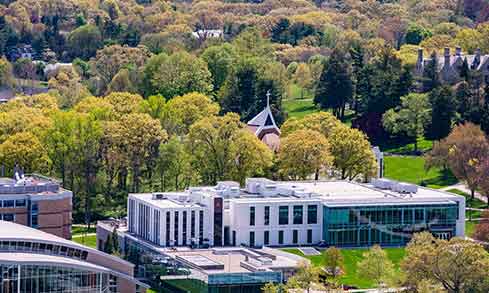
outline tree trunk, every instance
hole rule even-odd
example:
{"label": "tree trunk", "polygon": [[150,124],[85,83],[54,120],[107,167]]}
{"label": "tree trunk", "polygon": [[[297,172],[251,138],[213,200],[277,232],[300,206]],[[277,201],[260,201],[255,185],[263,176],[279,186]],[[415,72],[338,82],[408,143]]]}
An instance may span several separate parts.
{"label": "tree trunk", "polygon": [[474,200],[475,196],[475,189],[471,189],[470,192],[471,190],[471,200]]}

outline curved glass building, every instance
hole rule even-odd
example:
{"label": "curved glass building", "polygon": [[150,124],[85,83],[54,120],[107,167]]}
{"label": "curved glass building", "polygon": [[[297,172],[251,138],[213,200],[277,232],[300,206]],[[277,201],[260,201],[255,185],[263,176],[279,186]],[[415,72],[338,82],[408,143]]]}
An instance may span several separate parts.
{"label": "curved glass building", "polygon": [[0,292],[6,293],[30,292],[35,293],[68,292],[78,293],[113,292],[145,292],[147,285],[140,282],[133,277],[134,265],[119,258],[56,236],[28,227],[10,222],[0,221]]}

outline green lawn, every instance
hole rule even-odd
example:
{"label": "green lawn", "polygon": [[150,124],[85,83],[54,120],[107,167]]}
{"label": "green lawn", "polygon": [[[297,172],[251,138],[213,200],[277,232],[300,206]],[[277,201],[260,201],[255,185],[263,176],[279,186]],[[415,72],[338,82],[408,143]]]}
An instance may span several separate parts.
{"label": "green lawn", "polygon": [[[481,200],[476,198],[472,199],[470,194],[469,194],[457,189],[451,189],[446,191],[451,192],[465,197],[466,199],[466,207],[471,208],[483,209],[487,209],[487,203],[486,203]],[[470,211],[466,211],[466,218],[470,219],[475,218],[480,218],[482,213],[483,212],[468,210]]]}
{"label": "green lawn", "polygon": [[307,99],[299,100],[301,99],[294,100],[290,99],[288,100],[284,100],[282,103],[283,108],[286,113],[287,113],[289,119],[293,117],[297,118],[301,118],[309,114],[316,112],[320,111],[319,110],[313,103],[312,99]]}
{"label": "green lawn", "polygon": [[82,225],[73,225],[72,228],[72,234],[73,236],[82,234],[87,233],[96,233],[96,224],[92,225],[88,231],[87,230],[86,226]]}
{"label": "green lawn", "polygon": [[73,241],[78,243],[89,247],[96,248],[97,244],[96,244],[97,242],[96,235],[89,235],[89,236],[82,237],[84,236],[78,236],[72,237],[72,239]]}
{"label": "green lawn", "polygon": [[407,182],[419,185],[425,185],[432,188],[441,188],[458,183],[456,179],[452,174],[443,171],[437,168],[433,168],[428,171],[425,170],[424,165],[425,160],[423,157],[405,156],[386,156],[384,159],[385,168],[384,177],[400,181]]}
{"label": "green lawn", "polygon": [[[393,139],[377,143],[383,152],[395,154],[409,154],[414,152],[414,143],[410,142],[397,140],[396,139]],[[422,152],[426,152],[432,149],[433,145],[433,141],[428,140],[424,139],[418,139],[418,151]]]}
{"label": "green lawn", "polygon": [[465,224],[465,235],[469,237],[472,237],[475,231],[475,228],[478,223],[477,221],[466,221]]}
{"label": "green lawn", "polygon": [[[359,275],[357,272],[357,266],[359,262],[363,259],[363,254],[367,249],[342,249],[341,251],[344,259],[344,263],[345,275],[341,277],[341,282],[346,285],[354,286],[360,288],[372,288],[374,285],[372,281]],[[393,263],[397,271],[399,271],[399,265],[401,261],[405,255],[405,248],[385,248],[384,250],[386,251],[389,258]],[[297,249],[283,249],[284,251],[302,256],[307,258],[311,261],[313,265],[318,266],[322,266],[323,260],[322,255],[312,256],[305,256]]]}

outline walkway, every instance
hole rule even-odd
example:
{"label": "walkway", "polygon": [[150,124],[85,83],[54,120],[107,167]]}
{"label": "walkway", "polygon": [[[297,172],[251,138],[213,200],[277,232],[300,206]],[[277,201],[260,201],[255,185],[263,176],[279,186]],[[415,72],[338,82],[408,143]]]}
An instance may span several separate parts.
{"label": "walkway", "polygon": [[[464,192],[470,195],[471,193],[470,189],[464,184],[462,183],[457,183],[457,184],[442,188],[439,190],[446,191],[447,191],[451,189],[456,189]],[[488,199],[488,198],[482,195],[478,192],[476,190],[475,194],[475,198],[476,198],[486,203],[487,203]]]}

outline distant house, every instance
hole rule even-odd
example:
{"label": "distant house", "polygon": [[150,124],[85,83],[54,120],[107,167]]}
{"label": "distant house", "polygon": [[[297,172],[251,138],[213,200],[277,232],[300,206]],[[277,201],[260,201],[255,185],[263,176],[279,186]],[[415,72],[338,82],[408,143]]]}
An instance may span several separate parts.
{"label": "distant house", "polygon": [[[468,68],[479,73],[483,83],[489,84],[489,55],[482,55],[480,49],[476,49],[475,54],[464,55],[461,48],[457,47],[455,50],[455,54],[451,55],[450,48],[444,48],[444,56],[438,58],[437,65],[437,69],[440,76],[440,81],[447,84],[454,84],[462,80],[461,76],[460,76],[464,61],[467,60]],[[421,77],[425,74],[425,69],[431,61],[432,57],[425,58],[422,47],[418,51],[418,56],[415,71],[415,76]]]}
{"label": "distant house", "polygon": [[251,131],[263,142],[271,149],[275,152],[279,150],[280,144],[280,136],[281,132],[279,128],[276,124],[272,113],[270,107],[269,101],[270,97],[270,93],[267,93],[267,105],[263,111],[258,114],[247,123],[247,128]]}
{"label": "distant house", "polygon": [[24,45],[16,47],[10,49],[8,53],[7,51],[7,56],[10,61],[15,61],[21,58],[30,59],[34,59],[35,53],[31,45]]}
{"label": "distant house", "polygon": [[44,74],[47,78],[48,77],[52,75],[56,75],[56,74],[60,69],[65,68],[70,68],[72,67],[72,63],[48,63],[44,68]]}
{"label": "distant house", "polygon": [[223,30],[216,29],[214,30],[198,30],[194,32],[192,32],[192,36],[197,39],[200,40],[205,40],[209,38],[219,38],[223,37]]}

